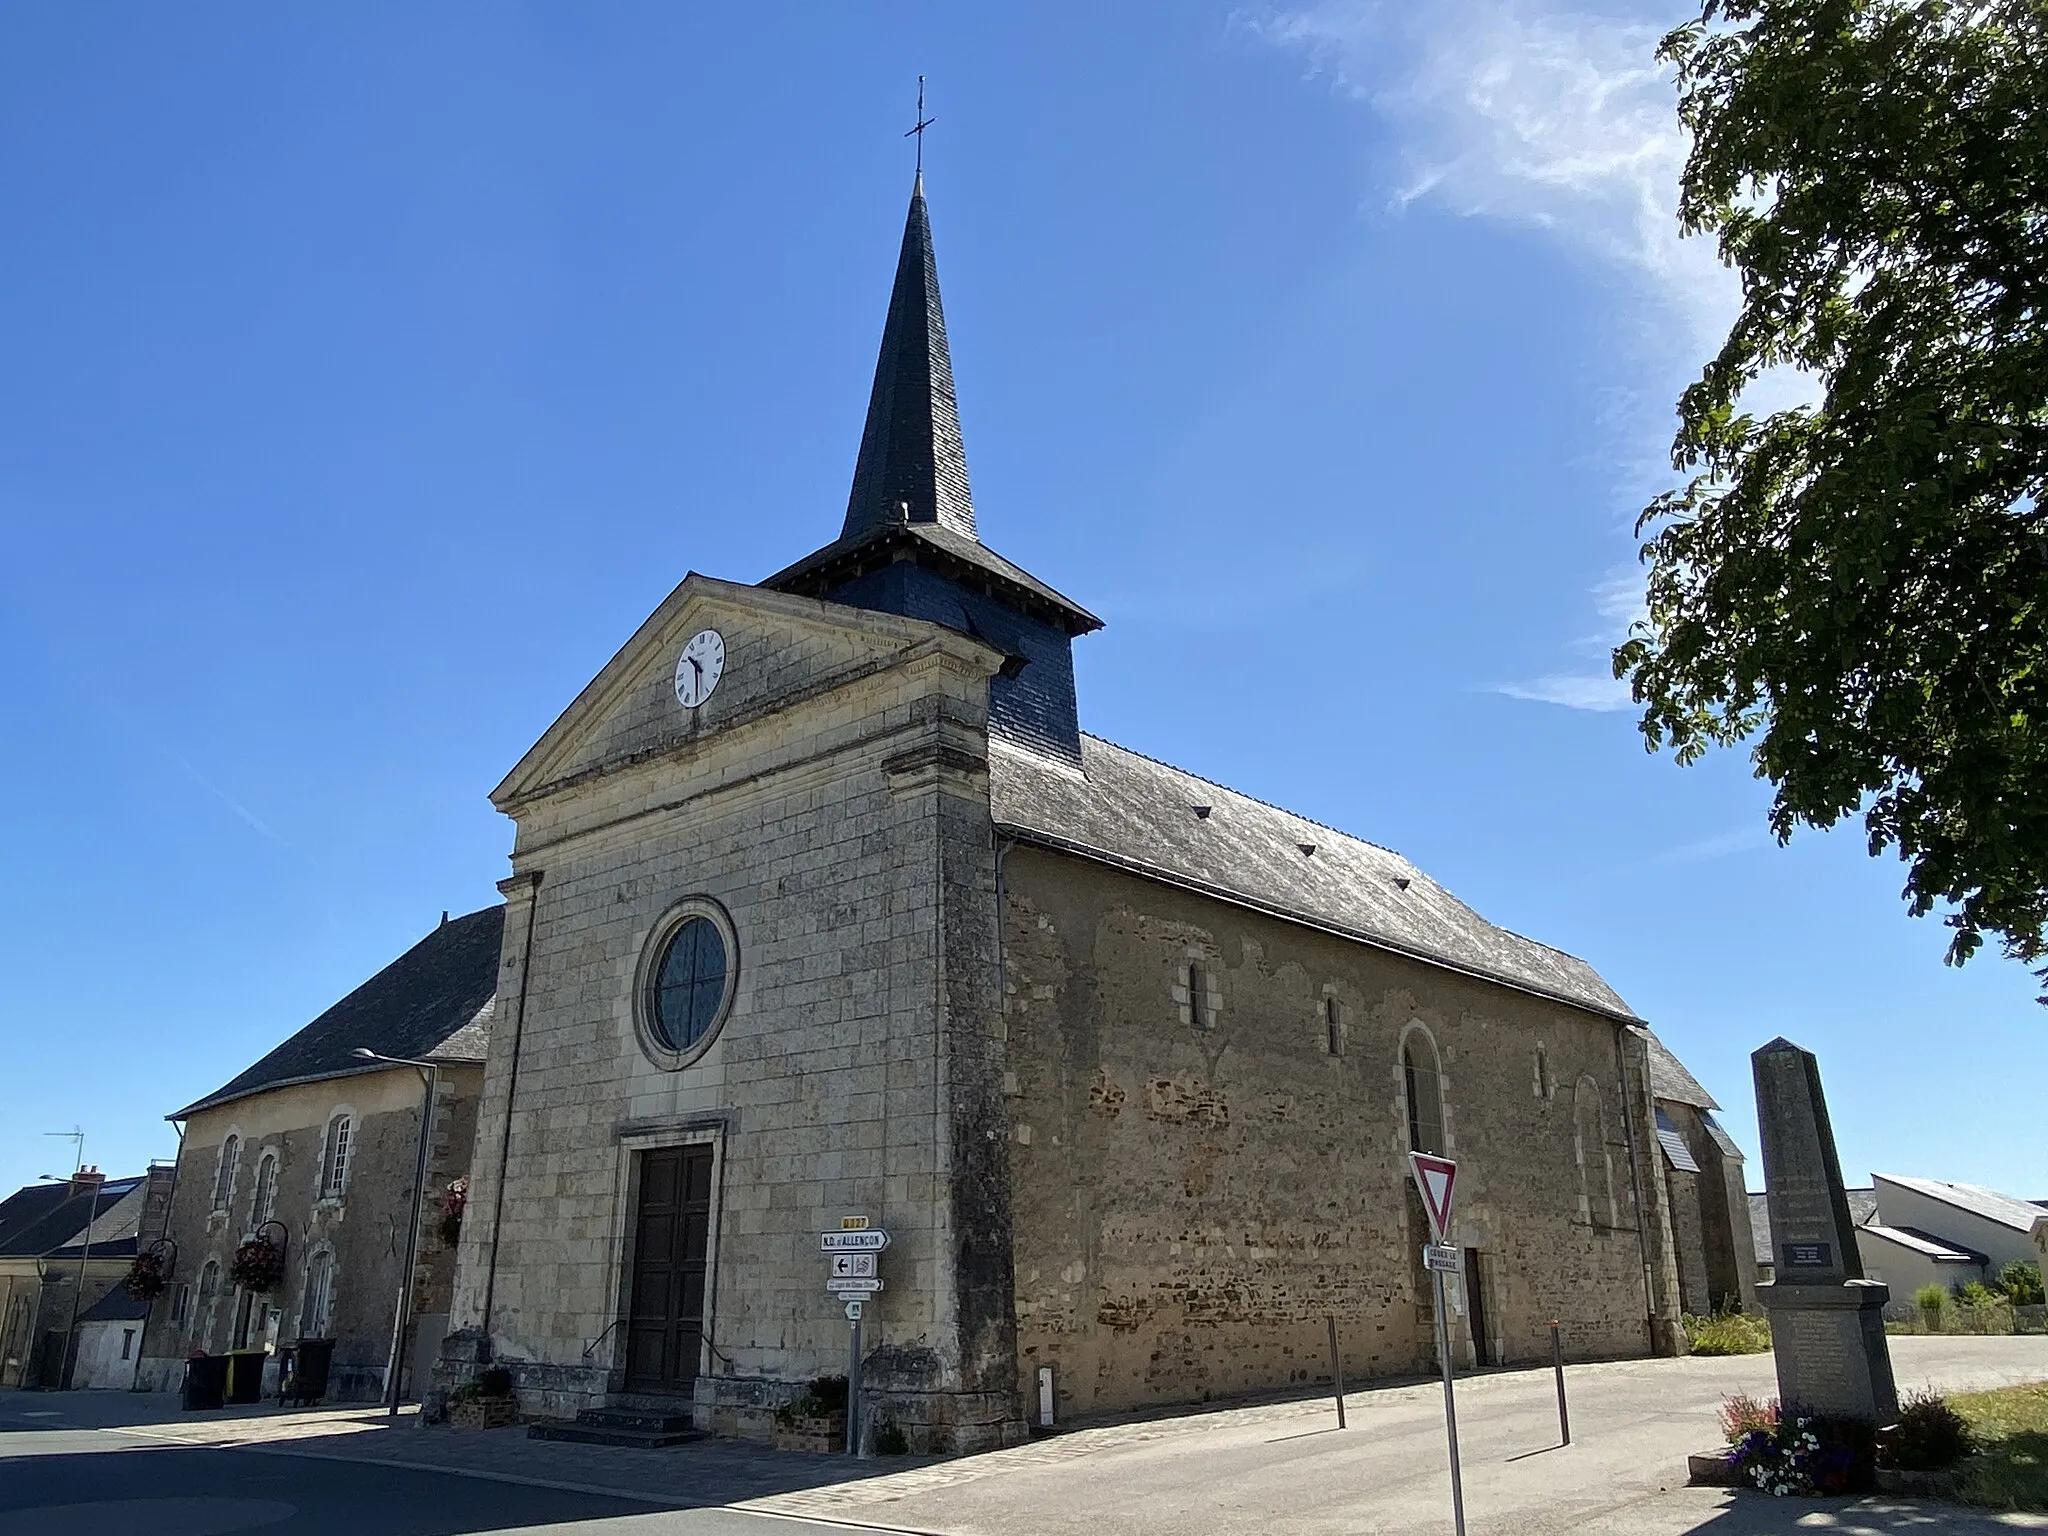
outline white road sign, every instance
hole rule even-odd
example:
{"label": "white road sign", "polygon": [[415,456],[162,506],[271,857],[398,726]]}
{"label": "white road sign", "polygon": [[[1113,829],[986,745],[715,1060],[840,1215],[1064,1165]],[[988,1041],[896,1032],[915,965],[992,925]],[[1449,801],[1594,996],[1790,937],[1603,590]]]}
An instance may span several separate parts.
{"label": "white road sign", "polygon": [[888,1247],[889,1239],[887,1232],[879,1229],[840,1231],[820,1233],[820,1250],[829,1253],[848,1252],[878,1252]]}
{"label": "white road sign", "polygon": [[880,1292],[885,1288],[882,1279],[871,1277],[845,1277],[833,1276],[827,1278],[826,1287],[831,1294],[872,1294]]}
{"label": "white road sign", "polygon": [[1428,1244],[1423,1247],[1423,1258],[1426,1270],[1453,1274],[1462,1272],[1462,1251],[1454,1246]]}
{"label": "white road sign", "polygon": [[1410,1153],[1411,1171],[1426,1208],[1433,1235],[1441,1243],[1450,1233],[1450,1221],[1457,1166],[1455,1162],[1447,1158],[1417,1151]]}
{"label": "white road sign", "polygon": [[834,1278],[849,1277],[874,1277],[877,1273],[878,1256],[873,1253],[834,1253],[829,1256],[830,1275]]}

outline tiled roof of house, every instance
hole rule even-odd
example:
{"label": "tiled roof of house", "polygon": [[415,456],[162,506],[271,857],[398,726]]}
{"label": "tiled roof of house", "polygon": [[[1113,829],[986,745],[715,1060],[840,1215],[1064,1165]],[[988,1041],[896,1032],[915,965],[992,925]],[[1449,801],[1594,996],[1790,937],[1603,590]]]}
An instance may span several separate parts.
{"label": "tiled roof of house", "polygon": [[1638,1018],[1585,961],[1498,927],[1467,907],[1403,856],[1102,740],[1083,734],[1081,771],[996,740],[989,755],[994,815],[1002,834],[1104,863],[1634,1024]]}
{"label": "tiled roof of house", "polygon": [[2048,1218],[2048,1213],[2033,1204],[1985,1187],[1964,1183],[1904,1175],[1879,1173],[1872,1178],[1894,1184],[2004,1226],[2026,1233]]}
{"label": "tiled roof of house", "polygon": [[[27,1185],[0,1203],[0,1257],[46,1257],[65,1252],[83,1235],[90,1215],[96,1214],[100,1225],[121,1201],[144,1185],[142,1176],[107,1180],[99,1186],[97,1203],[66,1181]],[[104,1243],[96,1233],[94,1252],[113,1253],[121,1239],[109,1237]],[[128,1251],[133,1252],[133,1228],[127,1233]]]}
{"label": "tiled roof of house", "polygon": [[1703,1110],[1716,1110],[1721,1107],[1654,1033],[1645,1028],[1638,1031],[1648,1042],[1652,1091],[1655,1098],[1684,1104]]}
{"label": "tiled roof of house", "polygon": [[1907,1227],[1891,1227],[1872,1222],[1863,1225],[1862,1229],[1881,1239],[1897,1244],[1936,1262],[1982,1264],[1987,1263],[1986,1256],[1957,1246],[1919,1229]]}
{"label": "tiled roof of house", "polygon": [[385,968],[221,1088],[167,1117],[173,1119],[276,1087],[385,1069],[351,1056],[358,1046],[392,1057],[477,1062],[485,1058],[496,986],[504,911],[502,903],[443,923]]}
{"label": "tiled roof of house", "polygon": [[78,1320],[80,1324],[97,1322],[138,1320],[147,1317],[151,1309],[151,1302],[137,1300],[129,1294],[123,1285],[116,1285],[81,1314]]}

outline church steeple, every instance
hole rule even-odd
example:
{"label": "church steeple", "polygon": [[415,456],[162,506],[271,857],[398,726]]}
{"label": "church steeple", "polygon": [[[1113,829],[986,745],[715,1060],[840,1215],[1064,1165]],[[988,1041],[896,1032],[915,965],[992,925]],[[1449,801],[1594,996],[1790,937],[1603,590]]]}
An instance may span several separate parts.
{"label": "church steeple", "polygon": [[768,588],[933,622],[973,635],[1006,654],[1001,670],[989,683],[989,726],[999,736],[1079,767],[1080,741],[1070,639],[1101,627],[1101,620],[982,543],[970,497],[921,173],[913,191],[844,526],[839,538],[763,581]]}
{"label": "church steeple", "polygon": [[921,171],[914,183],[863,434],[841,538],[852,538],[888,523],[934,524],[973,540],[977,536]]}

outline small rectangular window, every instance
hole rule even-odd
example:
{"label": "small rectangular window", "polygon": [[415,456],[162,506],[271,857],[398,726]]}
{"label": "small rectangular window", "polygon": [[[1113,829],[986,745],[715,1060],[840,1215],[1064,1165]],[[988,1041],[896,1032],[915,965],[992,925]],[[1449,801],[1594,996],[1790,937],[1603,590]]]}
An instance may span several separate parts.
{"label": "small rectangular window", "polygon": [[1344,1055],[1344,1045],[1341,1006],[1335,997],[1325,997],[1324,1003],[1325,1040],[1327,1053],[1335,1058]]}
{"label": "small rectangular window", "polygon": [[172,1294],[170,1313],[170,1320],[175,1323],[183,1322],[187,1316],[191,1291],[189,1285],[179,1285]]}
{"label": "small rectangular window", "polygon": [[130,1359],[135,1336],[135,1329],[124,1329],[120,1358],[124,1361]]}
{"label": "small rectangular window", "polygon": [[1206,1009],[1205,979],[1202,967],[1198,963],[1190,962],[1187,972],[1187,987],[1189,999],[1189,1018],[1194,1027],[1202,1028],[1207,1026]]}

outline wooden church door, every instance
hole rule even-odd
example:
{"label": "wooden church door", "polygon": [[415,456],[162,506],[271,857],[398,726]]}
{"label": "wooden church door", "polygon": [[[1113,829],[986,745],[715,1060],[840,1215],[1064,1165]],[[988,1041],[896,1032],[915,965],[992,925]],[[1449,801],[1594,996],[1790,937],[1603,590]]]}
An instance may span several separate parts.
{"label": "wooden church door", "polygon": [[626,1381],[627,1391],[673,1394],[689,1393],[699,1372],[704,1323],[712,1152],[708,1145],[653,1150],[643,1154],[628,1325]]}

